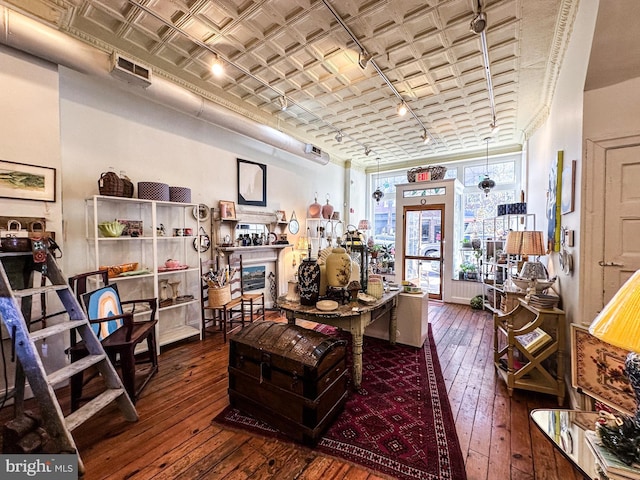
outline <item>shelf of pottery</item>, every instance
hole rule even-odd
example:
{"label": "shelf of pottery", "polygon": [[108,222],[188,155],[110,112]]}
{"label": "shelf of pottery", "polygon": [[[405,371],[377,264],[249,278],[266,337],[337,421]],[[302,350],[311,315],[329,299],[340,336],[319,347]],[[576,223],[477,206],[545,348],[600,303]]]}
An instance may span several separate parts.
{"label": "shelf of pottery", "polygon": [[509,214],[482,220],[482,232],[483,246],[481,264],[481,280],[483,284],[483,293],[485,297],[485,308],[495,313],[503,313],[510,310],[516,306],[519,298],[524,297],[524,293],[519,289],[510,287],[511,282],[506,281],[516,273],[521,258],[516,255],[509,255],[505,254],[506,239],[509,231],[535,230],[535,214]]}
{"label": "shelf of pottery", "polygon": [[[96,195],[86,200],[86,235],[90,261],[95,269],[110,267],[110,283],[116,283],[122,300],[156,297],[159,303],[157,335],[159,347],[200,334],[201,311],[200,306],[201,291],[199,253],[193,240],[197,239],[200,226],[197,204],[124,198]],[[101,225],[115,222],[125,225],[120,234]]]}

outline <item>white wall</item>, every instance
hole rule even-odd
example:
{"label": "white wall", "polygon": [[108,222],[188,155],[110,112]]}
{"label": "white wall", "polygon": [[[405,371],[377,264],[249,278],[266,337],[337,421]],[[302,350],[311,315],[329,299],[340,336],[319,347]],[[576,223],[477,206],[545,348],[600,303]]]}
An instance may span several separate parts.
{"label": "white wall", "polygon": [[0,104],[2,108],[0,119],[0,160],[55,168],[57,175],[56,203],[1,198],[0,203],[0,216],[45,217],[49,230],[61,233],[60,179],[61,181],[60,133],[57,66],[4,46],[0,46]]}
{"label": "white wall", "polygon": [[[236,157],[267,164],[267,208],[245,207],[251,210],[285,210],[289,219],[294,209],[303,231],[307,208],[316,192],[323,201],[328,192],[333,205],[340,210],[343,218],[345,171],[342,166],[331,164],[324,166],[263,145],[242,136],[157,104],[115,87],[112,83],[60,67],[60,102],[63,191],[66,249],[75,253],[65,257],[65,268],[70,275],[94,267],[87,263],[84,224],[84,199],[98,192],[97,180],[111,165],[116,171],[125,170],[136,186],[138,181],[158,181],[174,186],[185,186],[192,189],[192,202],[217,207],[219,199],[237,201],[237,186]],[[286,282],[293,273],[290,266],[292,253],[289,249],[282,253],[283,265],[288,267],[281,275],[281,292],[286,291]],[[294,243],[297,237],[291,237],[289,242]]]}
{"label": "white wall", "polygon": [[548,222],[546,218],[546,198],[549,175],[552,163],[556,161],[558,150],[564,151],[564,163],[577,160],[575,211],[561,216],[561,225],[576,231],[574,248],[566,247],[573,255],[576,261],[573,276],[568,276],[561,272],[558,266],[558,253],[551,254],[548,259],[550,274],[557,274],[559,279],[557,284],[567,319],[567,333],[569,323],[575,321],[579,300],[579,290],[580,268],[577,261],[580,251],[581,237],[584,232],[580,232],[581,191],[580,184],[583,154],[582,129],[584,82],[589,59],[589,46],[591,45],[597,12],[597,2],[581,2],[573,27],[571,38],[564,59],[547,121],[530,139],[527,152],[529,177],[527,187],[528,212],[536,214],[537,229],[543,230],[546,236]]}

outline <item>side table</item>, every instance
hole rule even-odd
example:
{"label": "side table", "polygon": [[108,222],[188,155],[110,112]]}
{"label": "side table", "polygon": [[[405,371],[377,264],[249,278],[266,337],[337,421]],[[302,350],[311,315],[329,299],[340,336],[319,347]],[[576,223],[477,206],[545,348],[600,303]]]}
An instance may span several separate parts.
{"label": "side table", "polygon": [[531,412],[530,416],[533,422],[542,432],[545,436],[563,455],[586,480],[601,480],[597,472],[595,458],[589,449],[585,436],[586,430],[594,430],[596,420],[598,416],[598,412],[587,412],[575,410],[549,409],[536,409]]}

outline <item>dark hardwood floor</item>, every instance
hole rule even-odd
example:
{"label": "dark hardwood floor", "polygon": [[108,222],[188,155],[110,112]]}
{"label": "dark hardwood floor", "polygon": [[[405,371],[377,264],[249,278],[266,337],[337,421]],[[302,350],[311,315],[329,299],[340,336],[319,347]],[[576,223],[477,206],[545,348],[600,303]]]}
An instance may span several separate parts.
{"label": "dark hardwood floor", "polygon": [[[325,457],[305,448],[222,428],[210,421],[227,405],[227,380],[228,344],[223,344],[219,334],[205,340],[183,343],[164,350],[160,357],[160,370],[143,392],[136,406],[141,420],[132,424],[125,421],[113,405],[77,429],[74,437],[86,467],[86,479],[350,479],[373,480],[383,478],[361,468]],[[491,314],[464,306],[430,302],[429,317],[465,460],[468,480],[580,479],[567,462],[529,421],[529,411],[535,408],[556,407],[555,397],[516,390],[510,399],[503,382],[495,375],[492,357],[493,333]],[[68,409],[68,391],[64,388],[58,392],[63,409]],[[0,413],[3,424],[11,415],[12,407],[6,407]]]}

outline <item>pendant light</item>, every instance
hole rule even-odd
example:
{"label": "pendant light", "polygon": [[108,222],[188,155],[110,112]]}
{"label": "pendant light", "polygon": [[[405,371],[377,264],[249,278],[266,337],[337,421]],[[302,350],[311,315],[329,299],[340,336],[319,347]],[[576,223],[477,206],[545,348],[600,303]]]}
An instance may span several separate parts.
{"label": "pendant light", "polygon": [[490,138],[489,136],[484,139],[486,142],[486,166],[485,177],[478,183],[478,188],[484,191],[484,192],[487,197],[491,189],[495,187],[495,181],[489,177],[488,168],[488,146]]}
{"label": "pendant light", "polygon": [[[377,186],[376,190],[372,193],[372,198],[376,200],[377,203],[381,202],[380,201],[384,196],[384,191],[383,193],[379,186]],[[377,160],[377,182],[379,182],[379,165],[380,159],[379,157],[375,160]]]}

